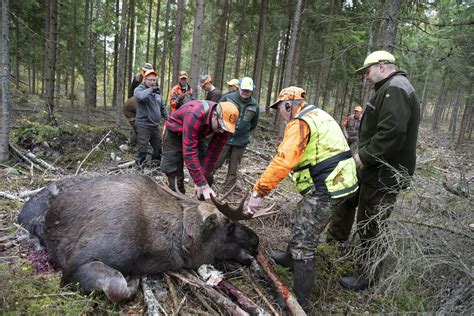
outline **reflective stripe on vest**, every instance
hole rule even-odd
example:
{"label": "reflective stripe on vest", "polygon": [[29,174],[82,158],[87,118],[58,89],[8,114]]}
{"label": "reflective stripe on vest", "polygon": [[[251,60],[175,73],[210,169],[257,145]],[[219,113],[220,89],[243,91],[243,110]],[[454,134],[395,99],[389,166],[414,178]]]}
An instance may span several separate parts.
{"label": "reflective stripe on vest", "polygon": [[292,178],[298,191],[303,194],[315,191],[326,194],[334,198],[342,197],[350,194],[356,191],[358,187],[355,162],[351,156],[350,151],[342,131],[337,123],[329,114],[313,105],[307,105],[295,118],[305,121],[308,125],[310,129],[310,135],[309,140],[302,157],[300,161],[294,169]]}

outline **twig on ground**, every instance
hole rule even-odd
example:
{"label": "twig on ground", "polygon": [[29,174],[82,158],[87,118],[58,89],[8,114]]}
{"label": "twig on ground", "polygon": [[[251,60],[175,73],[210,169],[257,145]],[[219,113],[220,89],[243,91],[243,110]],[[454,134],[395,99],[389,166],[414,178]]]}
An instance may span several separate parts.
{"label": "twig on ground", "polygon": [[24,202],[24,200],[15,194],[13,193],[4,192],[0,192],[0,197],[3,197],[11,200],[15,200],[19,201]]}
{"label": "twig on ground", "polygon": [[91,149],[91,150],[81,162],[78,167],[75,173],[76,176],[79,172],[83,164],[88,158],[92,153],[94,151],[99,148],[99,146],[106,138],[111,132],[111,130],[109,130],[107,134],[102,138],[98,144]]}
{"label": "twig on ground", "polygon": [[248,313],[243,310],[229,299],[221,294],[210,286],[205,283],[198,278],[186,271],[182,271],[181,273],[171,272],[167,272],[171,275],[192,286],[203,289],[213,300],[215,303],[225,310],[225,312],[231,315],[248,315]]}
{"label": "twig on ground", "polygon": [[163,307],[158,301],[155,296],[152,289],[152,285],[147,277],[142,277],[141,279],[144,298],[144,301],[147,308],[147,314],[152,315],[160,315],[160,314],[162,310],[166,316],[166,313]]}

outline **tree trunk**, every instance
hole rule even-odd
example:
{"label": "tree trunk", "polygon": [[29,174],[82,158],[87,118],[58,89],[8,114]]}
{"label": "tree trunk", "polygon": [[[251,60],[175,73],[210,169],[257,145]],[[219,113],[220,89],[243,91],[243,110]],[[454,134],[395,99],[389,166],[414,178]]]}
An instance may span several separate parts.
{"label": "tree trunk", "polygon": [[445,90],[445,81],[443,78],[441,85],[440,92],[437,102],[433,111],[432,122],[431,130],[436,130],[437,128],[439,119],[441,112],[442,106],[443,108],[442,102],[444,98]]}
{"label": "tree trunk", "polygon": [[104,111],[106,110],[107,104],[107,93],[108,89],[106,88],[107,86],[107,40],[107,36],[104,35],[103,44],[104,45],[103,50],[103,61],[104,65],[103,74],[103,101]]}
{"label": "tree trunk", "polygon": [[279,40],[277,40],[274,45],[272,55],[272,60],[270,68],[270,72],[267,87],[267,96],[266,101],[265,112],[267,112],[269,107],[271,103],[271,100],[274,80],[275,74],[276,64],[278,52],[278,46]]}
{"label": "tree trunk", "polygon": [[472,101],[474,93],[474,82],[471,82],[470,89],[466,102],[464,111],[459,132],[456,148],[463,144],[466,138],[464,134],[469,133],[468,140],[470,140],[472,131],[473,119],[473,103]]}
{"label": "tree trunk", "polygon": [[[115,110],[116,109],[118,104],[117,97],[118,93],[117,86],[117,82],[118,77],[117,75],[118,71],[118,67],[119,45],[119,38],[120,28],[115,32],[114,39],[113,64],[113,73],[114,71],[113,86],[112,106]],[[121,20],[120,19],[120,0],[115,0],[115,13],[117,21]]]}
{"label": "tree trunk", "polygon": [[118,58],[116,76],[117,87],[114,107],[116,111],[116,118],[117,124],[121,124],[123,120],[122,108],[124,99],[123,100],[124,92],[124,75],[125,67],[126,41],[127,18],[128,4],[127,0],[122,0],[122,10],[120,19],[121,25],[120,30],[119,43],[118,47],[119,49],[118,54]]}
{"label": "tree trunk", "polygon": [[182,38],[184,18],[184,10],[185,12],[184,4],[184,0],[178,0],[177,2],[178,6],[177,9],[176,24],[175,22],[176,28],[174,36],[173,53],[173,63],[172,78],[172,82],[178,82],[179,78],[178,78],[181,65]]}
{"label": "tree trunk", "polygon": [[[48,63],[48,52],[49,42],[46,40],[45,42],[45,46],[43,58],[43,64],[41,78],[41,97],[44,98],[45,96],[46,90],[45,92],[46,84],[46,79]],[[49,29],[50,25],[49,20],[50,5],[50,1],[46,1],[45,4],[44,34],[44,38],[48,39],[49,33]]]}
{"label": "tree trunk", "polygon": [[[299,26],[303,8],[302,7],[302,0],[296,0],[296,5],[293,19],[291,28],[290,43],[288,48],[288,52],[286,62],[283,81],[283,88],[284,88],[290,85],[290,81],[292,77],[293,67],[293,59],[295,54],[296,40],[298,36]],[[280,120],[279,124],[278,137],[280,138],[283,136],[285,124]]]}
{"label": "tree trunk", "polygon": [[222,12],[219,17],[217,25],[218,25],[219,31],[218,39],[217,43],[216,56],[215,61],[216,59],[215,70],[213,76],[213,83],[218,89],[222,90],[222,80],[224,68],[225,52],[225,47],[226,29],[228,14],[228,9],[229,5],[228,4],[229,0],[223,0],[223,7]]}
{"label": "tree trunk", "polygon": [[124,85],[126,86],[131,81],[133,77],[133,73],[135,56],[135,48],[136,50],[135,44],[136,22],[136,16],[135,12],[136,0],[130,0],[129,15],[130,13],[129,19],[130,23],[128,43],[128,58],[127,71]]}
{"label": "tree trunk", "polygon": [[247,14],[246,11],[247,4],[247,0],[243,0],[243,9],[241,17],[241,20],[239,24],[239,32],[237,44],[237,50],[235,59],[236,61],[235,66],[234,77],[236,78],[240,78],[240,69],[243,40],[245,35],[246,25]]}
{"label": "tree trunk", "polygon": [[[151,27],[152,16],[153,4],[154,0],[149,0],[148,20],[147,42],[146,49],[146,62],[149,62],[150,45]],[[155,64],[153,64],[153,67],[155,67]]]}
{"label": "tree trunk", "polygon": [[[76,52],[75,54],[76,46],[76,37],[73,37],[69,42],[71,46],[71,57],[70,72],[71,76],[70,78],[71,82],[70,87],[70,92],[69,96],[71,104],[70,103],[71,107],[74,107],[75,97],[75,83],[76,77],[75,79],[76,57]],[[72,27],[73,31],[76,35],[77,31],[77,0],[73,0],[73,18],[72,23],[73,23]]]}
{"label": "tree trunk", "polygon": [[54,112],[55,102],[54,98],[55,94],[55,74],[57,46],[58,33],[57,30],[58,4],[58,0],[50,0],[49,3],[48,20],[49,24],[48,31],[49,29],[48,36],[47,64],[46,81],[46,101],[48,117],[49,123],[57,126],[57,122],[54,116]]}
{"label": "tree trunk", "polygon": [[[163,47],[161,59],[160,83],[160,87],[162,87],[162,89],[165,89],[164,85],[165,77],[166,64],[168,60],[167,58],[168,50],[168,38],[169,28],[170,8],[170,4],[171,0],[168,0],[166,9],[165,18],[164,34],[163,39]],[[167,91],[168,90],[172,87],[167,87]],[[169,99],[166,96],[165,100]]]}
{"label": "tree trunk", "polygon": [[1,72],[0,84],[1,84],[0,108],[1,112],[0,131],[0,163],[9,159],[9,110],[10,106],[9,101],[9,88],[8,84],[9,78],[9,15],[9,0],[1,0],[1,31],[2,31],[0,64]]}
{"label": "tree trunk", "polygon": [[258,34],[256,43],[260,43],[256,47],[253,75],[254,81],[256,88],[253,92],[253,96],[257,101],[259,103],[262,86],[262,82],[264,59],[265,35],[267,34],[268,14],[268,0],[262,0],[260,12],[261,16],[260,17]]}
{"label": "tree trunk", "polygon": [[381,3],[383,15],[383,19],[380,26],[379,33],[379,47],[389,52],[392,52],[394,47],[397,31],[399,17],[402,0],[382,0]]}
{"label": "tree trunk", "polygon": [[15,28],[15,35],[16,39],[15,44],[15,67],[14,69],[15,83],[17,91],[19,90],[20,76],[20,70],[19,72],[20,64],[20,52],[19,48],[20,38],[20,32],[19,19],[20,18],[16,17],[12,20],[14,20]]}
{"label": "tree trunk", "polygon": [[195,18],[193,39],[192,48],[191,64],[190,77],[189,83],[193,90],[193,91],[197,92],[197,88],[199,72],[199,66],[201,46],[202,36],[202,27],[204,18],[205,4],[205,0],[198,0],[196,6],[196,13]]}
{"label": "tree trunk", "polygon": [[331,56],[329,64],[327,70],[328,68],[326,79],[325,87],[323,93],[323,99],[322,108],[323,110],[327,108],[329,104],[330,95],[331,87],[330,88],[331,81],[330,79],[332,71],[334,58],[334,48],[331,52]]}
{"label": "tree trunk", "polygon": [[453,140],[455,139],[456,127],[458,116],[460,104],[460,97],[462,89],[462,88],[463,87],[459,86],[457,91],[455,100],[453,104],[453,109],[451,115],[449,130],[450,132],[451,130],[451,135]]}
{"label": "tree trunk", "polygon": [[[156,12],[155,29],[154,43],[153,60],[153,68],[154,66],[156,70],[157,69],[157,65],[158,49],[158,40],[159,28],[160,16],[161,0],[158,0]],[[160,77],[164,76],[162,75],[164,74],[160,74]],[[161,88],[163,88],[162,85]]]}

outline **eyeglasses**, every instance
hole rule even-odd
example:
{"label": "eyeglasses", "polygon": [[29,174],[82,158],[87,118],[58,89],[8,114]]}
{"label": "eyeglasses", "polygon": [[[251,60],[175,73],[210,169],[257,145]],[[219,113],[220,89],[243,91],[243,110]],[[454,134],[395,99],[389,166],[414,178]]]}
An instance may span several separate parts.
{"label": "eyeglasses", "polygon": [[148,81],[152,81],[156,82],[158,80],[156,78],[150,79],[152,78],[147,78],[144,80]]}

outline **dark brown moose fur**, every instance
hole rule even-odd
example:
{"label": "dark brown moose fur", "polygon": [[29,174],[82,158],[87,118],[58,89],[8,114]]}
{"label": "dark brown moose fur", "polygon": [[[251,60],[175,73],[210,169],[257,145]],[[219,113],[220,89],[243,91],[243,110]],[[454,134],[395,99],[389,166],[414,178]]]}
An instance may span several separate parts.
{"label": "dark brown moose fur", "polygon": [[[231,221],[218,212],[215,206],[204,202],[199,204],[193,201],[182,201],[167,192],[150,177],[137,174],[106,176],[89,179],[64,179],[41,191],[42,197],[38,199],[32,199],[25,204],[19,216],[19,222],[45,243],[49,253],[62,269],[62,285],[78,282],[83,292],[104,291],[108,298],[115,302],[131,298],[135,294],[138,284],[138,276],[185,268],[196,268],[205,263],[211,263],[217,260],[233,259],[248,265],[258,246],[258,237],[252,230],[240,224]],[[125,277],[129,278],[128,284]]]}

